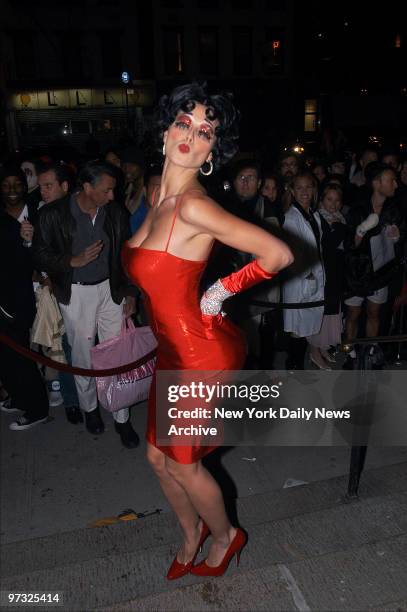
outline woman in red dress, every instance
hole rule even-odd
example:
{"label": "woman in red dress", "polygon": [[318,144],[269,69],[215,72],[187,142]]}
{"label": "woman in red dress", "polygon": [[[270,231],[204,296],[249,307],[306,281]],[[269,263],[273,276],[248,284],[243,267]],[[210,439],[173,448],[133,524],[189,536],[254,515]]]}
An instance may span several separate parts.
{"label": "woman in red dress", "polygon": [[[245,345],[240,330],[221,313],[222,301],[238,292],[271,277],[293,261],[291,252],[285,244],[267,232],[229,214],[207,196],[198,179],[198,173],[208,174],[216,167],[230,159],[236,152],[238,114],[228,95],[209,95],[205,87],[195,83],[176,88],[170,95],[162,98],[159,105],[159,121],[165,159],[160,190],[143,224],[123,249],[123,263],[129,277],[143,290],[152,328],[157,338],[157,370],[212,370],[223,371],[240,369],[244,363]],[[173,444],[159,445],[156,434],[156,391],[153,383],[149,401],[147,436],[147,457],[159,479],[162,488],[178,519],[184,534],[184,540],[167,574],[168,579],[178,578],[190,572],[197,575],[222,575],[234,554],[238,556],[246,541],[246,532],[231,525],[226,514],[220,487],[201,463],[201,458],[214,447],[201,446],[196,438],[190,446]],[[240,250],[252,253],[255,259],[241,270],[218,281],[207,290],[200,300],[199,283],[215,240]],[[201,545],[210,534],[212,539],[207,560],[193,566]]]}

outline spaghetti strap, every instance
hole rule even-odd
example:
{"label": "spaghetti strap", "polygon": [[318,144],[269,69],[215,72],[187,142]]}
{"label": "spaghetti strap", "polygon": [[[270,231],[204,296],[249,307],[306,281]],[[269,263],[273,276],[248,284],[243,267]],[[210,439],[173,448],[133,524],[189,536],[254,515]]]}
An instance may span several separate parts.
{"label": "spaghetti strap", "polygon": [[177,201],[174,210],[174,212],[171,227],[166,246],[165,248],[165,252],[167,252],[175,223],[178,209],[180,201],[183,199],[181,198],[177,198]]}
{"label": "spaghetti strap", "polygon": [[196,191],[202,193],[200,190],[196,189],[193,190],[191,189],[178,196],[174,211],[173,218],[170,231],[165,249],[165,252],[167,252],[173,231],[179,206],[181,203],[186,194]]}

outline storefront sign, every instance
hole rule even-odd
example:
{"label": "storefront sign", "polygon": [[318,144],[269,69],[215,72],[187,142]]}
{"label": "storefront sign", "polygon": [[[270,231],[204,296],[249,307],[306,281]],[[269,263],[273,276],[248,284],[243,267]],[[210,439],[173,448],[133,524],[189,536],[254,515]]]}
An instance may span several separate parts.
{"label": "storefront sign", "polygon": [[127,101],[126,100],[126,88],[96,89],[85,89],[55,90],[20,92],[12,94],[9,98],[7,107],[11,110],[52,110],[50,109],[105,107],[125,107],[127,102],[129,106],[146,107],[154,105],[155,95],[153,83],[139,83],[135,82],[132,89],[127,89]]}

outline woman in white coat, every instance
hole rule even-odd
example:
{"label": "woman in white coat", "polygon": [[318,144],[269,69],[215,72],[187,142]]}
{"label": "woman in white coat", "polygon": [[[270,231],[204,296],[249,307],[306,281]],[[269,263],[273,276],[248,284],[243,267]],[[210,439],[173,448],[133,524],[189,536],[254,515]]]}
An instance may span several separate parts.
{"label": "woman in white coat", "polygon": [[[283,285],[283,302],[288,303],[302,303],[324,301],[325,274],[322,258],[322,232],[321,219],[318,212],[313,212],[312,207],[315,201],[317,190],[316,178],[309,172],[303,172],[294,177],[290,188],[294,201],[286,213],[284,223],[285,237],[291,248],[295,258],[293,264],[286,270],[286,279]],[[284,330],[290,333],[290,340],[287,363],[287,368],[303,369],[305,352],[307,347],[306,338],[319,333],[322,324],[324,305],[307,308],[284,309]],[[315,349],[311,346],[310,359],[316,366],[321,367]]]}

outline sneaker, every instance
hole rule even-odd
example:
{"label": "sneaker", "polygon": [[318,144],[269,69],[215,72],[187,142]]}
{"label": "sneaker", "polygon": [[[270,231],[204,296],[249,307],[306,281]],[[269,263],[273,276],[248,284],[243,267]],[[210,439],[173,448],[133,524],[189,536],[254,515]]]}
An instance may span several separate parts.
{"label": "sneaker", "polygon": [[60,392],[61,391],[51,391],[49,394],[49,406],[52,407],[58,406],[62,404],[63,402],[63,398]]}
{"label": "sneaker", "polygon": [[20,431],[30,429],[42,423],[48,422],[48,416],[40,418],[32,418],[22,415],[15,421],[10,424],[9,429],[15,431]]}
{"label": "sneaker", "polygon": [[13,405],[12,399],[9,397],[0,402],[0,410],[6,413],[12,414],[18,412],[23,412],[22,411]]}
{"label": "sneaker", "polygon": [[60,391],[60,384],[59,380],[53,380],[48,382],[49,400],[49,406],[53,407],[61,405],[63,402],[63,398]]}

